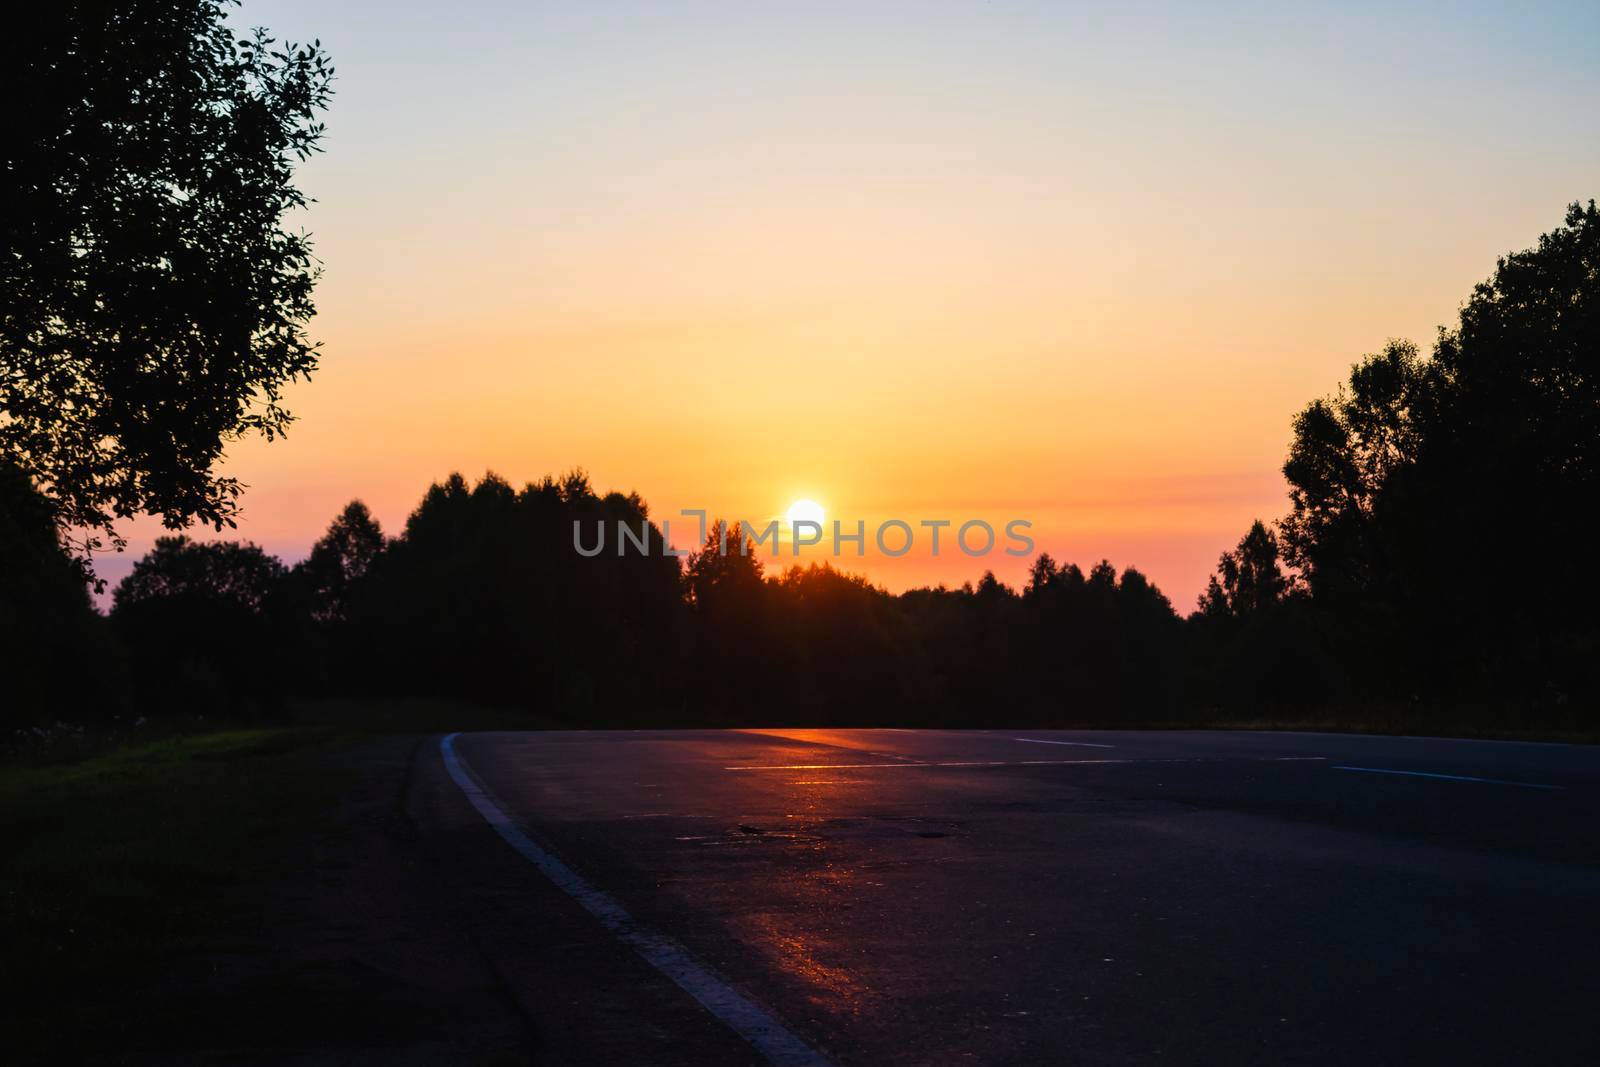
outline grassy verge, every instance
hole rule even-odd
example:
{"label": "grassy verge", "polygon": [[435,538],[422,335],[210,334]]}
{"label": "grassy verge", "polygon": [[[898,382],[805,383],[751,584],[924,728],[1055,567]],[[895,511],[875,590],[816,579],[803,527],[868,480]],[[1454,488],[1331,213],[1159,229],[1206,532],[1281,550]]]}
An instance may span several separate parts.
{"label": "grassy verge", "polygon": [[137,1010],[139,989],[173,954],[200,947],[214,932],[213,922],[229,892],[246,879],[264,848],[315,826],[341,783],[333,772],[306,773],[311,752],[336,741],[329,729],[235,730],[169,738],[72,762],[0,767],[0,940],[7,946],[0,996],[15,1017],[6,1029],[23,1047],[48,1045],[51,1030],[64,1035],[118,1024],[107,1016],[107,1004]]}

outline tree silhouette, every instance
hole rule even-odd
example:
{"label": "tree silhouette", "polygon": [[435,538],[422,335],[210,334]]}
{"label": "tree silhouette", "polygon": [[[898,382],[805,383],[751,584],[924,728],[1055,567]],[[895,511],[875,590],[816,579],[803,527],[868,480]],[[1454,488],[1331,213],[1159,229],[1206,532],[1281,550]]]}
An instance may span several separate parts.
{"label": "tree silhouette", "polygon": [[1202,707],[1222,705],[1233,715],[1270,709],[1275,714],[1292,714],[1324,706],[1341,687],[1341,675],[1326,653],[1324,635],[1319,633],[1305,597],[1282,571],[1279,539],[1269,526],[1257,519],[1234,549],[1223,553],[1188,623],[1185,672],[1189,701]]}
{"label": "tree silhouette", "polygon": [[1418,416],[1433,403],[1439,380],[1437,370],[1420,359],[1415,345],[1405,341],[1391,341],[1380,353],[1366,357],[1351,370],[1349,389],[1329,399],[1315,401],[1294,419],[1294,434],[1284,472],[1290,484],[1291,512],[1283,524],[1287,561],[1299,568],[1315,593],[1328,597],[1357,596],[1387,577],[1389,562],[1378,526],[1383,520],[1384,499],[1416,461],[1421,443]]}
{"label": "tree silhouette", "polygon": [[1257,519],[1235,549],[1221,555],[1217,569],[1200,599],[1199,608],[1203,615],[1243,618],[1268,611],[1279,603],[1289,586],[1279,563],[1279,548],[1276,535]]}
{"label": "tree silhouette", "polygon": [[49,502],[40,497],[20,470],[0,461],[0,680],[0,730],[35,725],[49,718],[99,718],[121,707],[115,693],[119,667],[103,623],[92,607],[80,562],[68,556],[60,543]]}
{"label": "tree silhouette", "polygon": [[281,562],[252,543],[198,542],[180,534],[161,538],[114,591],[111,625],[128,653],[135,686],[145,707],[156,711],[251,716],[278,711],[291,685],[289,654],[295,621],[285,598],[287,570]]}
{"label": "tree silhouette", "polygon": [[132,571],[116,589],[113,599],[114,611],[127,611],[148,603],[165,600],[209,601],[232,606],[246,613],[261,615],[281,589],[286,570],[281,562],[250,542],[196,542],[183,535],[158,538],[152,550],[136,563]]}
{"label": "tree silhouette", "polygon": [[[594,715],[598,707],[624,715],[663,715],[678,658],[678,613],[681,609],[678,560],[663,553],[662,536],[639,497],[613,493],[598,497],[581,471],[557,480],[549,477],[518,490],[492,473],[471,487],[458,473],[429,488],[400,535],[380,554],[350,599],[341,685],[370,693],[435,696],[535,708],[546,714]],[[572,544],[574,521],[591,530],[596,522],[643,530],[648,552],[580,557]]]}
{"label": "tree silhouette", "polygon": [[720,518],[711,523],[704,543],[687,558],[684,574],[685,587],[690,605],[702,611],[719,611],[723,605],[741,602],[751,603],[760,595],[764,570],[752,540],[737,521],[730,525]]}
{"label": "tree silhouette", "polygon": [[1041,552],[1030,566],[1027,592],[1037,595],[1049,589],[1058,578],[1058,567],[1052,556],[1047,552]]}
{"label": "tree silhouette", "polygon": [[713,721],[736,723],[754,719],[792,677],[780,677],[777,662],[780,646],[776,628],[780,617],[773,591],[764,580],[763,567],[753,543],[741,525],[717,519],[710,526],[704,543],[685,560],[683,586],[689,611],[689,676]]}
{"label": "tree silhouette", "polygon": [[349,503],[313,547],[307,559],[295,569],[295,577],[305,585],[309,616],[316,622],[327,625],[345,621],[350,598],[355,587],[366,575],[386,545],[381,528],[363,502],[356,500]]}
{"label": "tree silhouette", "polygon": [[[1357,364],[1341,394],[1312,403],[1297,417],[1285,474],[1291,486],[1291,511],[1282,524],[1286,557],[1305,577],[1316,608],[1337,638],[1336,652],[1359,674],[1366,690],[1407,699],[1494,699],[1510,704],[1567,704],[1577,692],[1595,693],[1597,629],[1591,610],[1600,582],[1575,546],[1593,539],[1587,513],[1600,485],[1600,215],[1593,203],[1570,206],[1563,226],[1541,237],[1537,247],[1501,258],[1492,277],[1474,289],[1453,329],[1441,330],[1430,359],[1402,341]],[[1537,560],[1541,581],[1476,580],[1486,567],[1515,560]]]}
{"label": "tree silhouette", "polygon": [[66,0],[38,7],[1,65],[8,108],[0,256],[0,456],[19,466],[52,501],[59,526],[84,530],[85,548],[99,544],[95,530],[119,544],[113,521],[141,512],[159,513],[172,528],[197,519],[220,528],[235,514],[240,485],[215,470],[226,443],[246,434],[279,435],[291,418],[281,404],[283,387],[315,369],[318,353],[305,334],[317,272],[306,236],[283,227],[282,215],[307,201],[292,183],[293,166],[317,149],[333,72],[319,46],[277,45],[261,31],[240,40],[228,29],[221,0],[140,0],[115,6]]}

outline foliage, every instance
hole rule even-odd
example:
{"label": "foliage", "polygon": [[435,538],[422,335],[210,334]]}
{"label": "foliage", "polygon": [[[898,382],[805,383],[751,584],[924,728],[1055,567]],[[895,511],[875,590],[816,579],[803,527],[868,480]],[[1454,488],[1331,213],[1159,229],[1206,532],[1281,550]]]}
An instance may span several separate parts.
{"label": "foliage", "polygon": [[1199,602],[1200,614],[1210,617],[1246,618],[1269,611],[1279,603],[1289,586],[1279,563],[1279,547],[1276,535],[1258,519],[1233,551],[1222,553],[1218,566]]}
{"label": "foliage", "polygon": [[98,719],[121,706],[116,692],[121,666],[101,618],[93,611],[82,566],[62,549],[48,502],[33,489],[23,472],[0,461],[0,678],[4,678],[3,716],[0,729],[9,731],[59,719]]}
{"label": "foliage", "polygon": [[285,572],[283,564],[254,544],[231,542],[196,542],[183,535],[159,538],[151,552],[141,559],[114,593],[114,612],[126,612],[159,600],[179,600],[225,604],[251,615],[262,614],[277,590]]}
{"label": "foliage", "polygon": [[1258,519],[1234,549],[1222,554],[1187,628],[1185,673],[1190,704],[1200,707],[1217,707],[1261,713],[1302,715],[1323,707],[1343,692],[1344,679],[1325,651],[1326,641],[1304,590],[1296,587],[1282,571],[1278,536]]}
{"label": "foliage", "polygon": [[[661,535],[638,496],[596,495],[582,471],[558,480],[547,478],[518,491],[493,474],[471,487],[458,474],[430,488],[400,535],[378,559],[351,605],[347,656],[357,671],[352,687],[406,695],[467,696],[481,701],[584,710],[601,701],[617,707],[655,699],[677,656],[672,642],[680,603],[677,559],[663,555]],[[590,532],[601,522],[613,533],[619,520],[642,534],[651,554],[617,554],[614,547],[589,560],[578,557],[573,547],[573,523]]]}
{"label": "foliage", "polygon": [[[1600,631],[1591,613],[1600,583],[1578,547],[1594,539],[1588,512],[1600,486],[1600,215],[1593,203],[1570,206],[1563,226],[1541,237],[1537,247],[1501,258],[1492,277],[1474,288],[1454,329],[1441,330],[1430,359],[1400,341],[1354,366],[1346,391],[1312,403],[1297,417],[1285,474],[1291,485],[1291,511],[1281,525],[1287,560],[1301,571],[1339,656],[1369,693],[1428,700],[1490,699],[1520,705],[1565,705],[1579,693],[1596,694]],[[1539,580],[1525,580],[1515,572],[1537,562]]]}
{"label": "foliage", "polygon": [[282,405],[283,388],[316,368],[317,350],[305,333],[318,271],[307,236],[284,229],[282,216],[308,202],[292,182],[294,166],[318,147],[333,72],[320,46],[279,45],[261,31],[240,40],[227,28],[223,0],[146,0],[114,5],[68,1],[36,6],[4,58],[8,118],[0,258],[0,456],[21,467],[51,500],[60,528],[85,531],[85,548],[98,544],[96,532],[116,538],[114,521],[142,512],[160,514],[172,528],[197,519],[219,528],[231,524],[241,486],[215,469],[227,442],[248,434],[277,437],[291,419]]}
{"label": "foliage", "polygon": [[314,544],[307,559],[295,568],[295,578],[308,600],[306,610],[312,620],[321,625],[334,625],[345,621],[352,597],[387,545],[381,528],[363,502],[355,499],[333,521],[324,536]]}
{"label": "foliage", "polygon": [[230,542],[196,542],[182,535],[163,537],[114,591],[111,627],[130,654],[136,689],[148,709],[168,713],[199,708],[206,714],[231,714],[249,717],[275,713],[286,691],[293,668],[295,620],[289,613],[284,595],[287,568],[254,544]]}

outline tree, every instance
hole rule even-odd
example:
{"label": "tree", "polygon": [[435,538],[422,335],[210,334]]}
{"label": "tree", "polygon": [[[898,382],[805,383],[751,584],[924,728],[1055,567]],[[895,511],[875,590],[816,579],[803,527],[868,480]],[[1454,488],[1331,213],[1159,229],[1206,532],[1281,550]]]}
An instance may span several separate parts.
{"label": "tree", "polygon": [[65,552],[57,535],[50,506],[33,488],[22,472],[0,461],[0,704],[6,711],[0,729],[37,724],[48,715],[71,720],[115,706],[116,664],[104,631],[104,621],[93,609],[81,565]]}
{"label": "tree", "polygon": [[[1400,341],[1353,367],[1347,390],[1309,405],[1297,418],[1285,473],[1291,488],[1291,512],[1282,523],[1285,557],[1305,575],[1317,612],[1342,639],[1341,655],[1361,668],[1365,687],[1395,697],[1567,705],[1575,693],[1600,690],[1600,633],[1591,611],[1600,583],[1580,546],[1594,539],[1589,512],[1600,489],[1600,216],[1593,201],[1569,206],[1563,226],[1541,237],[1536,247],[1500,258],[1492,276],[1474,289],[1453,329],[1441,329],[1430,359]],[[1480,578],[1492,568],[1526,569],[1536,564],[1539,579]]]}
{"label": "tree", "polygon": [[232,523],[241,486],[216,471],[226,443],[248,434],[277,437],[291,420],[281,398],[287,383],[311,376],[318,350],[306,335],[318,271],[307,236],[284,228],[283,215],[308,201],[292,183],[294,166],[317,149],[334,73],[319,45],[277,44],[262,31],[237,39],[224,22],[227,0],[138,0],[118,5],[62,0],[32,10],[27,31],[13,33],[0,66],[8,109],[0,248],[0,456],[20,467],[51,501],[59,528],[81,530],[85,550],[107,535],[120,547],[114,521],[148,511],[178,529],[196,519],[219,528]]}
{"label": "tree", "polygon": [[763,567],[748,533],[739,523],[729,524],[720,519],[713,522],[700,549],[687,557],[682,586],[688,602],[690,676],[698,699],[703,699],[711,713],[724,723],[748,722],[751,713],[766,703],[785,651],[778,633],[777,586],[763,581]]}
{"label": "tree", "polygon": [[[598,713],[645,718],[661,715],[675,662],[676,612],[681,609],[678,559],[663,552],[662,537],[637,495],[596,494],[582,471],[516,488],[492,473],[472,486],[457,473],[430,488],[403,527],[353,588],[332,673],[345,688],[371,695],[437,696],[535,708],[543,714],[591,718]],[[618,522],[641,532],[647,552],[608,550],[586,558],[574,548],[574,522],[592,544],[598,523],[614,535]]]}
{"label": "tree", "polygon": [[1293,420],[1293,437],[1284,473],[1290,485],[1291,513],[1282,524],[1288,561],[1300,569],[1313,589],[1333,596],[1364,590],[1387,577],[1387,561],[1377,530],[1385,492],[1397,486],[1403,471],[1416,461],[1422,440],[1417,416],[1431,406],[1440,379],[1436,368],[1422,361],[1413,343],[1392,339],[1379,354],[1369,355],[1351,369],[1348,390],[1313,402]]}
{"label": "tree", "polygon": [[113,611],[127,611],[142,604],[162,600],[202,601],[227,605],[254,616],[264,613],[280,588],[286,571],[282,563],[258,546],[247,542],[196,542],[183,535],[159,538],[150,552],[137,563],[113,594]]}
{"label": "tree", "polygon": [[1260,521],[1256,520],[1236,548],[1221,555],[1217,569],[1199,603],[1200,612],[1208,617],[1227,616],[1242,618],[1260,614],[1277,605],[1287,591],[1288,583],[1279,564],[1278,537]]}
{"label": "tree", "polygon": [[[773,605],[769,618],[775,640],[773,664],[780,673],[755,682],[759,688],[747,693],[769,717],[792,721],[802,718],[820,725],[874,722],[907,714],[916,680],[908,655],[914,644],[889,594],[858,576],[845,574],[825,562],[806,566],[792,565],[781,576],[767,579],[767,589]],[[752,641],[741,641],[738,655],[750,657]],[[719,662],[712,669],[727,669]]]}
{"label": "tree", "polygon": [[690,604],[702,613],[713,612],[733,604],[753,605],[762,595],[763,567],[752,540],[737,521],[730,525],[720,519],[714,521],[701,548],[688,556],[684,573],[685,589]]}
{"label": "tree", "polygon": [[193,710],[208,714],[219,710],[250,714],[274,710],[290,685],[294,620],[284,612],[286,567],[253,543],[196,542],[182,535],[161,538],[114,591],[111,625],[127,651],[141,701],[149,710]]}
{"label": "tree", "polygon": [[326,625],[345,621],[350,598],[354,588],[366,575],[385,546],[385,540],[380,526],[363,502],[354,499],[336,517],[323,537],[316,542],[306,560],[296,568],[296,577],[304,584],[309,603],[309,614],[314,621]]}
{"label": "tree", "polygon": [[1030,567],[1027,592],[1031,594],[1040,594],[1049,589],[1057,579],[1059,572],[1055,560],[1046,552],[1041,552]]}

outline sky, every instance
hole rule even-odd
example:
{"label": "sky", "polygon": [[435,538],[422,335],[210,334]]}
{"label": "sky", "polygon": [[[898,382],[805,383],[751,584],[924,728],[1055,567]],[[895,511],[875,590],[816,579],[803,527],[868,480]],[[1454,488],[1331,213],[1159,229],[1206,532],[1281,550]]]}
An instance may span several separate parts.
{"label": "sky", "polygon": [[[1221,551],[1288,506],[1281,471],[1292,415],[1392,336],[1428,343],[1502,253],[1532,245],[1573,200],[1599,195],[1600,5],[1215,5],[955,3],[648,4],[246,0],[235,21],[326,46],[339,72],[324,151],[299,172],[315,204],[291,222],[312,232],[324,270],[312,333],[324,345],[321,371],[287,395],[298,420],[286,440],[235,444],[225,467],[249,486],[238,533],[291,560],[302,557],[346,500],[361,497],[394,533],[432,480],[493,470],[516,484],[583,466],[599,490],[639,491],[659,521],[686,507],[760,521],[810,497],[832,521],[1029,520],[1036,545],[1061,560],[1137,565],[1187,612]],[[869,547],[839,562],[891,588],[976,579],[986,566],[1016,584],[1030,560],[926,550],[887,560]],[[98,563],[114,581],[160,530],[149,521],[132,524],[130,554]]]}

